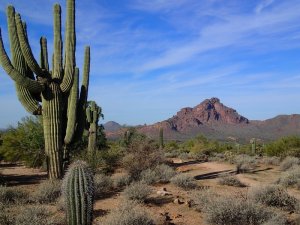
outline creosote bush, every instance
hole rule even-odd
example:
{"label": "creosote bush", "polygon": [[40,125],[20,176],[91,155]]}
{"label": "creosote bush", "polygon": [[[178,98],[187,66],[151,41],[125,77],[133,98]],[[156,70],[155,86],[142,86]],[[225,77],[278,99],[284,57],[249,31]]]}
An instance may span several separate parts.
{"label": "creosote bush", "polygon": [[233,176],[224,176],[226,177],[221,177],[218,181],[219,184],[224,185],[238,187],[246,187],[246,185],[241,182],[237,177]]}
{"label": "creosote bush", "polygon": [[154,221],[153,220],[149,215],[137,202],[131,201],[125,201],[109,214],[107,219],[106,220],[103,224],[110,225],[155,225]]}
{"label": "creosote bush", "polygon": [[128,172],[132,179],[137,180],[141,177],[140,176],[141,172],[147,169],[152,169],[163,162],[164,161],[163,152],[162,150],[159,150],[159,146],[154,142],[141,135],[134,138],[133,138],[126,148],[126,152],[124,157],[122,161],[124,167]]}
{"label": "creosote bush", "polygon": [[256,159],[253,157],[246,155],[239,155],[235,157],[234,161],[236,165],[237,169],[237,173],[245,173],[249,172],[255,168],[256,166]]}
{"label": "creosote bush", "polygon": [[126,174],[119,176],[114,178],[114,182],[113,180],[114,184],[113,182],[115,188],[121,188],[125,186],[128,186],[131,182],[132,181],[130,176]]}
{"label": "creosote bush", "polygon": [[271,156],[273,157],[265,157],[262,159],[262,163],[264,164],[277,166],[280,165],[280,158],[275,156]]}
{"label": "creosote bush", "polygon": [[193,189],[197,187],[197,185],[196,180],[192,177],[186,174],[182,173],[179,174],[175,176],[171,179],[171,183],[175,185],[184,189]]}
{"label": "creosote bush", "polygon": [[136,183],[132,183],[124,190],[124,194],[126,198],[130,200],[134,200],[140,202],[145,202],[145,201],[149,195],[150,195],[152,191],[150,187],[146,184],[142,182],[134,182]]}
{"label": "creosote bush", "polygon": [[290,195],[289,195],[287,191],[281,187],[277,185],[267,185],[269,186],[260,187],[253,189],[251,195],[254,201],[270,206],[281,208],[287,210],[294,210],[298,209],[299,202],[296,198]]}
{"label": "creosote bush", "polygon": [[292,167],[300,164],[300,162],[299,158],[289,156],[287,157],[281,162],[280,167],[281,170],[285,171],[291,168]]}
{"label": "creosote bush", "polygon": [[50,203],[54,202],[58,199],[61,194],[61,181],[59,180],[55,180],[49,180],[45,181],[38,186],[36,191],[33,194],[33,200],[34,200],[40,203]]}

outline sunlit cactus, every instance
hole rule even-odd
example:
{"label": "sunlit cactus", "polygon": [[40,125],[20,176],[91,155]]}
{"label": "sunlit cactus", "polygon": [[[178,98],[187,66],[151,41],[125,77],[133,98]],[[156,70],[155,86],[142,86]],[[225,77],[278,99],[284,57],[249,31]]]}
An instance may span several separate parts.
{"label": "sunlit cactus", "polygon": [[89,132],[88,151],[90,153],[92,153],[96,150],[97,146],[96,147],[97,142],[98,128],[98,124],[99,120],[101,117],[104,118],[101,107],[100,107],[93,101],[91,101],[89,105],[86,109],[86,118],[89,125]]}
{"label": "sunlit cactus", "polygon": [[68,225],[92,225],[93,215],[94,189],[93,175],[92,171],[84,161],[77,161],[71,164],[64,178],[63,183],[63,199],[65,204],[66,210],[66,214]]}
{"label": "sunlit cactus", "polygon": [[[61,31],[61,7],[57,4],[54,5],[54,35],[52,65],[52,69],[49,68],[47,44],[46,38],[42,37],[40,41],[41,50],[40,55],[40,63],[39,65],[33,55],[27,36],[26,24],[21,19],[20,14],[16,13],[13,6],[8,6],[7,11],[7,17],[11,56],[12,60],[10,60],[5,50],[0,29],[0,64],[15,83],[17,95],[24,108],[29,112],[35,115],[42,115],[43,119],[45,146],[45,150],[47,158],[48,171],[50,179],[63,177],[63,161],[68,160],[68,148],[63,146],[69,146],[75,137],[79,138],[82,136],[85,120],[85,112],[89,79],[90,55],[90,48],[86,46],[84,64],[83,81],[79,97],[78,83],[79,79],[79,70],[76,66],[75,55],[76,44],[75,29],[75,0],[67,0],[67,7],[65,41],[63,45]],[[64,58],[63,57],[63,47],[64,45]]]}

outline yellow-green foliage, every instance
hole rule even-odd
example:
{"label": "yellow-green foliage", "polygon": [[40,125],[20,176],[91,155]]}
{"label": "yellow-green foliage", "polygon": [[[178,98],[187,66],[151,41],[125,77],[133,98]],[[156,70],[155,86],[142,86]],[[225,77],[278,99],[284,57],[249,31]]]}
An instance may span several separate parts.
{"label": "yellow-green foliage", "polygon": [[26,165],[34,167],[37,166],[41,166],[45,158],[44,145],[43,129],[41,121],[33,117],[25,117],[18,124],[16,128],[10,127],[7,131],[2,134],[2,144],[0,147],[0,154],[5,160],[10,161],[15,161],[20,160],[24,161]]}
{"label": "yellow-green foliage", "polygon": [[289,155],[292,156],[299,157],[300,155],[300,137],[298,136],[291,136],[287,137],[284,137],[266,145],[264,149],[264,151],[267,155],[274,156],[284,157]]}

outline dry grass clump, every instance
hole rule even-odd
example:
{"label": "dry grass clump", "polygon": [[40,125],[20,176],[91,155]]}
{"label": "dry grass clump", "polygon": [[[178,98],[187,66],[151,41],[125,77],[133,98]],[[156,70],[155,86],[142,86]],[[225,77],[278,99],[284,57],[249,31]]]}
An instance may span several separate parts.
{"label": "dry grass clump", "polygon": [[173,168],[170,167],[164,164],[160,164],[153,169],[148,169],[141,172],[141,180],[148,184],[161,183],[165,183],[169,182],[172,177],[176,175],[176,173]]}
{"label": "dry grass clump", "polygon": [[131,183],[124,191],[124,196],[129,200],[134,200],[140,202],[145,202],[145,201],[151,193],[152,191],[150,187],[146,184],[142,182],[134,182],[136,183]]}
{"label": "dry grass clump", "polygon": [[268,206],[276,207],[281,208],[287,210],[293,210],[297,209],[299,204],[298,200],[294,197],[288,194],[287,191],[280,186],[276,185],[266,185],[268,186],[260,187],[256,188],[252,190],[251,196],[255,202],[261,203]]}
{"label": "dry grass clump", "polygon": [[42,225],[40,224],[47,225],[63,225],[64,223],[63,219],[59,217],[52,217],[49,212],[46,208],[40,205],[36,206],[30,206],[22,209],[20,213],[14,218],[14,225]]}
{"label": "dry grass clump", "polygon": [[96,174],[94,177],[94,181],[95,195],[96,197],[100,197],[110,192],[113,188],[113,181],[110,176],[109,176],[102,174]]}
{"label": "dry grass clump", "polygon": [[281,174],[280,178],[278,179],[276,183],[279,184],[280,184],[286,187],[289,186],[296,186],[298,189],[298,185],[300,182],[300,166],[293,166],[288,170]]}
{"label": "dry grass clump", "polygon": [[175,176],[170,180],[172,184],[176,185],[177,186],[187,190],[189,189],[193,189],[197,187],[197,185],[196,180],[192,177],[186,174],[182,173],[179,174]]}
{"label": "dry grass clump", "polygon": [[238,187],[246,187],[246,185],[240,181],[237,177],[233,176],[223,176],[225,177],[221,177],[218,181],[219,184],[224,185]]}
{"label": "dry grass clump", "polygon": [[0,186],[0,203],[6,204],[13,203],[24,203],[28,202],[29,196],[27,192],[25,192],[19,188],[13,187]]}
{"label": "dry grass clump", "polygon": [[281,162],[280,167],[280,169],[283,171],[285,171],[291,168],[292,167],[300,164],[300,162],[299,158],[295,157],[288,156]]}
{"label": "dry grass clump", "polygon": [[115,188],[121,188],[125,186],[128,186],[130,184],[132,180],[130,176],[126,174],[125,175],[119,176],[114,178],[113,184]]}
{"label": "dry grass clump", "polygon": [[280,164],[280,158],[275,156],[271,156],[273,157],[263,157],[261,161],[262,163],[268,165],[279,166]]}
{"label": "dry grass clump", "polygon": [[236,163],[237,173],[245,173],[250,172],[256,168],[257,163],[255,158],[247,155],[239,155],[235,157],[234,161],[235,165]]}
{"label": "dry grass clump", "polygon": [[113,225],[155,225],[154,221],[153,220],[149,215],[137,202],[131,201],[124,201],[120,206],[111,212],[105,222],[100,224]]}
{"label": "dry grass clump", "polygon": [[36,201],[40,203],[50,203],[54,202],[58,199],[61,194],[61,181],[59,180],[48,180],[46,181],[45,181],[38,186],[36,191],[34,192],[32,197],[34,201]]}
{"label": "dry grass clump", "polygon": [[[226,196],[220,196],[213,192],[209,190],[205,191],[201,190],[194,193],[193,196],[193,203],[196,210],[200,211],[205,213],[206,219],[209,224],[216,225],[242,225],[260,225],[265,223],[270,225],[269,221],[274,221],[273,217],[276,215],[259,204],[254,202],[250,199],[238,198],[234,198]],[[283,224],[277,223],[276,225],[285,225]]]}

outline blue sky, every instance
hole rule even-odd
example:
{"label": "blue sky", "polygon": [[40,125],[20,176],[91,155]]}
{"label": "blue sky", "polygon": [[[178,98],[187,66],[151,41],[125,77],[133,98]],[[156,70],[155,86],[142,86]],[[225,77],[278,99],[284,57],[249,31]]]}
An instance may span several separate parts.
{"label": "blue sky", "polygon": [[[266,119],[281,114],[300,113],[300,0],[283,1],[277,0],[165,0],[89,0],[77,1],[76,12],[77,46],[77,63],[82,69],[84,45],[91,45],[91,66],[89,98],[102,106],[106,121],[113,120],[123,124],[150,124],[170,117],[183,107],[197,105],[206,98],[217,97],[226,105],[236,109],[239,113],[250,119]],[[50,53],[52,55],[52,6],[57,1],[63,6],[63,18],[65,14],[65,0],[0,0],[0,25],[7,49],[9,49],[5,11],[7,4],[13,4],[22,17],[27,23],[30,43],[37,58],[39,54],[39,38],[44,35],[48,38]],[[14,124],[24,116],[28,115],[17,100],[13,83],[1,68],[0,70],[0,100],[1,104],[0,127],[5,127],[10,124]]]}

